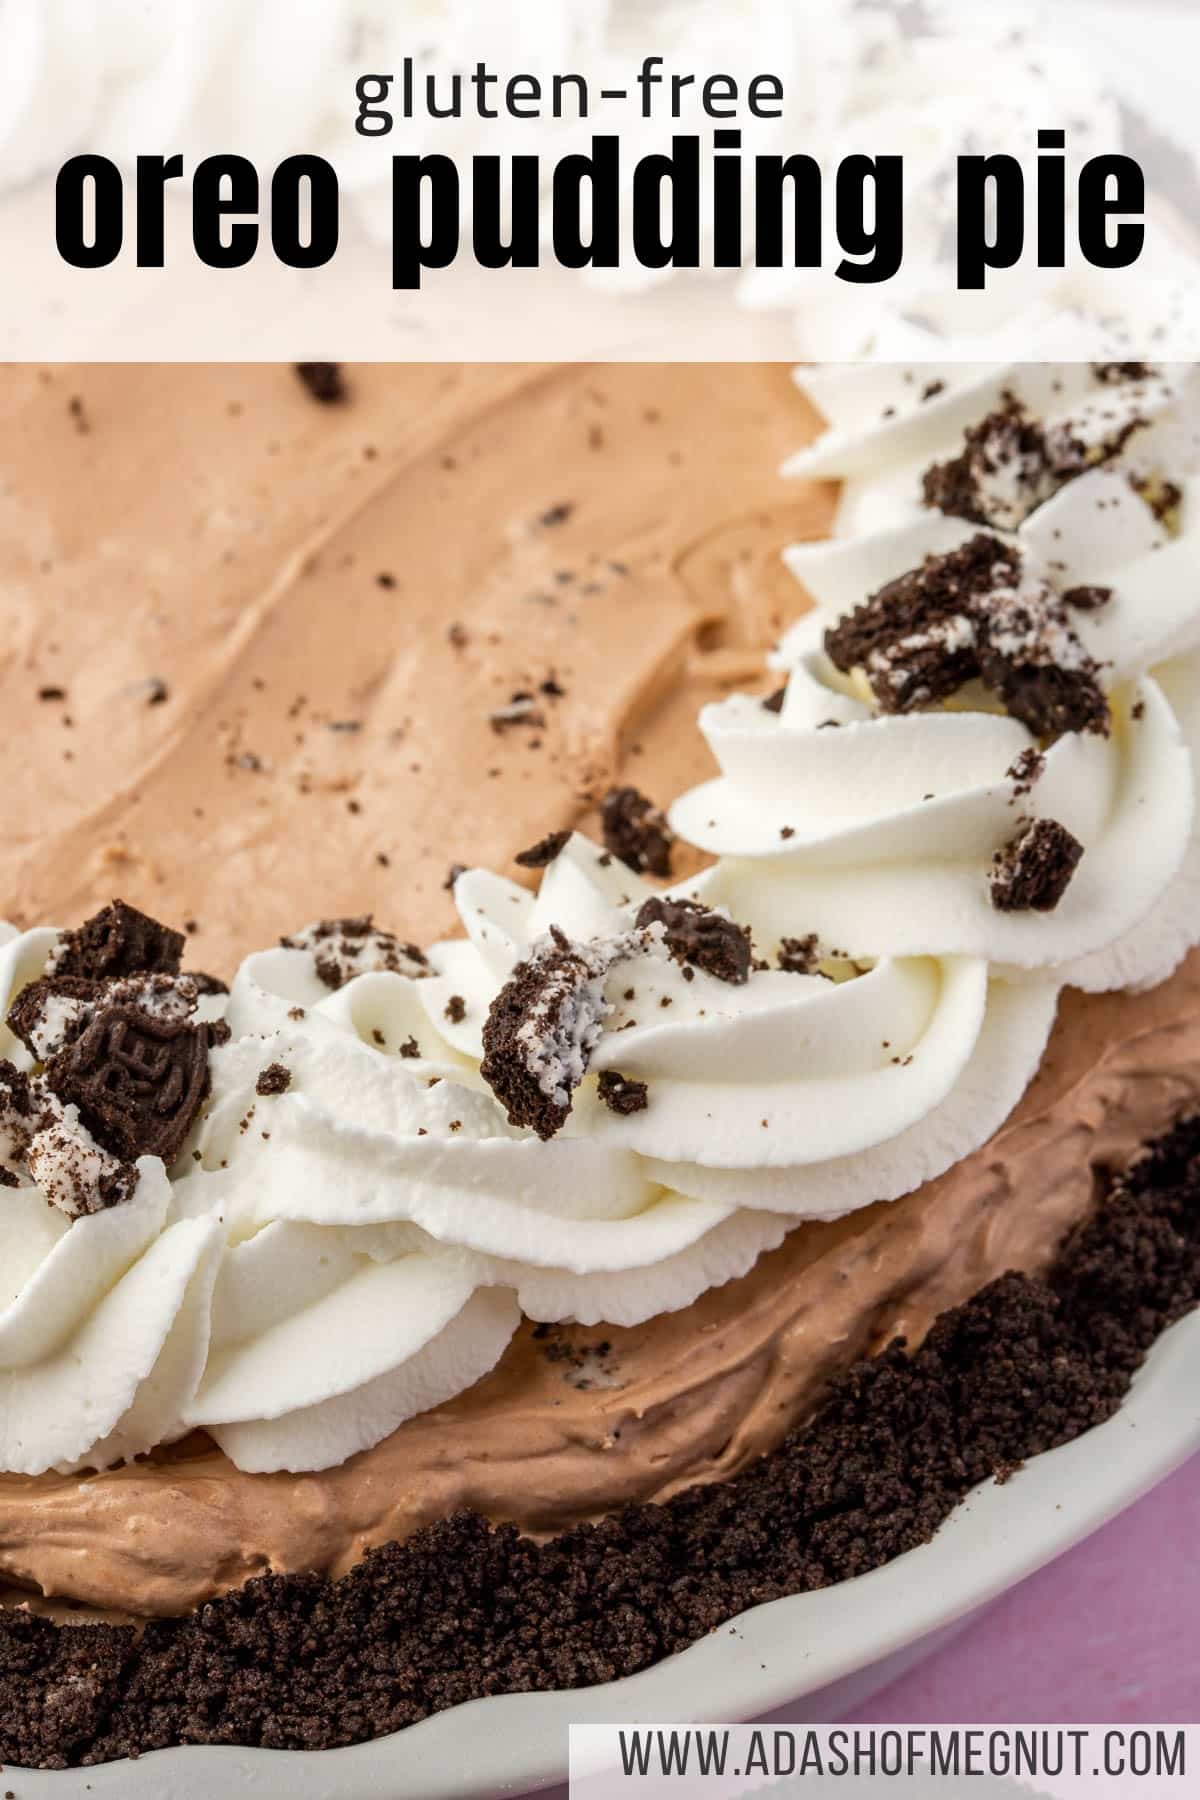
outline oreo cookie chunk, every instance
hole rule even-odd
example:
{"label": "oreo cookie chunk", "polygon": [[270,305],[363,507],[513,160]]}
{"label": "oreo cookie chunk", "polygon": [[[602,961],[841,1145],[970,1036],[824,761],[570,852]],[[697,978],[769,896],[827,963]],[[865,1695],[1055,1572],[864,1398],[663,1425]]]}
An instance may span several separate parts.
{"label": "oreo cookie chunk", "polygon": [[49,1089],[65,1103],[72,1103],[100,1146],[129,1162],[143,1155],[157,1156],[169,1164],[175,1159],[209,1091],[209,1036],[205,1026],[154,1017],[132,1004],[118,1004],[101,1010],[80,1035],[48,1063],[44,1078]]}
{"label": "oreo cookie chunk", "polygon": [[627,1077],[615,1071],[607,1070],[598,1075],[598,1089],[600,1098],[611,1111],[619,1116],[632,1116],[648,1107],[648,1087],[646,1082]]}
{"label": "oreo cookie chunk", "polygon": [[1002,405],[966,432],[959,456],[928,468],[922,481],[925,504],[948,515],[993,528],[1014,530],[1035,510],[1071,480],[1118,455],[1134,432],[1146,423],[1144,416],[1125,405],[1114,404],[1086,421],[1068,421],[1048,426],[1030,416],[1015,397],[1008,395]]}
{"label": "oreo cookie chunk", "polygon": [[43,1108],[36,1088],[29,1075],[5,1059],[0,1061],[0,1162],[20,1165],[25,1162],[32,1139],[38,1129]]}
{"label": "oreo cookie chunk", "polygon": [[569,842],[571,835],[570,830],[559,830],[548,834],[526,849],[518,853],[514,859],[518,866],[529,869],[542,869],[548,867],[558,856]]}
{"label": "oreo cookie chunk", "polygon": [[1029,820],[1010,843],[995,855],[989,877],[992,904],[998,910],[1007,912],[1031,910],[1045,913],[1054,910],[1065,894],[1084,852],[1084,847],[1065,826],[1053,819]]}
{"label": "oreo cookie chunk", "polygon": [[294,364],[296,374],[311,397],[321,405],[337,405],[347,400],[348,392],[341,364],[334,362],[306,362]]}
{"label": "oreo cookie chunk", "polygon": [[1062,596],[1025,567],[1017,548],[981,532],[950,553],[934,556],[884,586],[824,634],[825,651],[839,671],[863,670],[882,713],[903,713],[944,701],[976,678],[997,693],[1008,712],[1041,738],[1069,731],[1108,732],[1110,711],[1099,681],[1098,667],[1075,632]]}
{"label": "oreo cookie chunk", "polygon": [[781,971],[808,975],[816,971],[820,961],[819,934],[809,933],[798,937],[785,937],[780,940],[777,957],[778,966]]}
{"label": "oreo cookie chunk", "polygon": [[117,898],[75,930],[64,933],[47,964],[47,974],[99,980],[142,973],[178,974],[185,942],[184,934],[172,930]]}
{"label": "oreo cookie chunk", "polygon": [[103,985],[80,976],[45,976],[30,983],[20,991],[7,1016],[7,1026],[37,1061],[43,1061],[65,1045],[81,1027],[103,989]]}
{"label": "oreo cookie chunk", "polygon": [[306,951],[312,955],[317,976],[329,988],[336,991],[348,981],[363,973],[389,971],[415,978],[427,976],[430,972],[424,952],[415,944],[403,942],[392,934],[376,927],[370,914],[362,916],[318,921],[293,935],[280,939],[283,948]]}
{"label": "oreo cookie chunk", "polygon": [[634,872],[664,878],[671,873],[671,855],[674,837],[661,810],[633,786],[611,788],[601,801],[601,826],[605,848]]}
{"label": "oreo cookie chunk", "polygon": [[7,1025],[38,1061],[48,1060],[83,1030],[100,1009],[117,1004],[131,1004],[159,1019],[185,1020],[195,1011],[199,990],[195,979],[185,975],[147,974],[97,981],[75,976],[45,976],[25,986],[8,1013]]}
{"label": "oreo cookie chunk", "polygon": [[751,931],[727,917],[692,900],[668,898],[656,895],[645,900],[636,917],[637,926],[645,928],[658,923],[664,927],[664,942],[672,958],[679,963],[701,970],[725,982],[741,986],[748,980],[752,964]]}
{"label": "oreo cookie chunk", "polygon": [[617,961],[645,946],[638,935],[576,944],[554,927],[549,938],[521,963],[493,1001],[484,1026],[481,1075],[507,1113],[508,1123],[533,1129],[543,1141],[553,1137],[569,1116],[575,1091],[584,1076],[602,1032],[602,1020],[609,1009],[603,993],[606,976]]}

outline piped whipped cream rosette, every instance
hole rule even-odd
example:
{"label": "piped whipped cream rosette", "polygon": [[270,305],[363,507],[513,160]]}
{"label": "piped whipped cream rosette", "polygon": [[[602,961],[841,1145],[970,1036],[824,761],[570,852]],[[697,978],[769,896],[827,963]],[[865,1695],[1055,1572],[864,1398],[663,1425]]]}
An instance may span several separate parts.
{"label": "piped whipped cream rosette", "polygon": [[[917,367],[883,371],[868,416],[856,369],[853,404],[812,455],[833,469],[902,467],[876,526],[843,514],[840,537],[791,549],[786,559],[815,604],[779,646],[787,686],[766,705],[741,695],[705,710],[700,722],[723,773],[672,808],[673,828],[722,859],[702,891],[736,909],[753,894],[767,924],[794,917],[852,955],[931,952],[985,956],[1000,972],[1042,974],[1089,989],[1151,984],[1167,975],[1195,940],[1200,874],[1194,775],[1200,748],[1200,622],[1192,496],[1196,455],[1193,377],[1167,371],[1052,367],[1019,373],[1062,407],[1044,418],[1016,396],[1007,374],[959,391]],[[974,406],[1000,404],[976,417],[958,405],[964,391]]]}
{"label": "piped whipped cream rosette", "polygon": [[[0,997],[6,1014],[51,1056],[46,1064],[6,1026],[0,1070],[0,1468],[27,1474],[107,1465],[138,1455],[179,1434],[181,1413],[204,1369],[209,1343],[209,1304],[223,1243],[219,1220],[177,1218],[162,1156],[128,1157],[114,1140],[98,1143],[83,1114],[110,1136],[89,1108],[87,1074],[72,1058],[94,1027],[94,993],[105,986],[118,992],[117,1015],[126,1010],[132,973],[120,969],[120,924],[141,917],[120,907],[105,910],[114,975],[102,974],[103,943],[71,944],[83,935],[40,929],[21,934],[5,925],[0,943]],[[125,1051],[139,1057],[168,1041],[126,1035]],[[143,989],[155,984],[153,1003],[171,1013],[159,984],[172,976],[142,971]],[[198,985],[188,980],[176,1009],[198,1010]],[[91,966],[94,974],[45,975],[56,963],[68,970]],[[208,1044],[204,1023],[186,1024],[174,1022]],[[160,1132],[175,1129],[176,1119],[160,1112]]]}

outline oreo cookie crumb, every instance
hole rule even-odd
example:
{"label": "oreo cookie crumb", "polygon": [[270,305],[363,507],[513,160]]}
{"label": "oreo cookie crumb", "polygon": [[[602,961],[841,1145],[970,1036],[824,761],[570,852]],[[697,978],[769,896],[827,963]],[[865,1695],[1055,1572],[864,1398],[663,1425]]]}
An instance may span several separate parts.
{"label": "oreo cookie crumb", "polygon": [[551,833],[539,840],[533,845],[517,854],[514,860],[518,866],[530,869],[540,869],[546,867],[557,858],[570,839],[572,833],[568,830],[559,830]]}
{"label": "oreo cookie crumb", "polygon": [[613,1112],[621,1116],[629,1116],[646,1109],[648,1105],[648,1088],[645,1082],[626,1077],[614,1071],[607,1070],[601,1072],[598,1078],[598,1089],[601,1100]]}
{"label": "oreo cookie crumb", "polygon": [[1001,405],[965,432],[962,451],[949,461],[929,467],[922,480],[925,505],[979,525],[1015,530],[1028,516],[1067,483],[1119,455],[1132,435],[1147,422],[1135,411],[1111,419],[1100,436],[1085,437],[1081,423],[1069,421],[1048,425],[1030,415],[1017,398],[1008,394]]}
{"label": "oreo cookie crumb", "polygon": [[809,974],[814,972],[820,959],[818,934],[810,933],[800,937],[786,937],[781,940],[777,956],[779,970],[790,973]]}
{"label": "oreo cookie crumb", "polygon": [[1081,585],[1065,590],[1062,594],[1063,603],[1074,610],[1089,612],[1099,610],[1110,602],[1113,596],[1113,588],[1094,585]]}
{"label": "oreo cookie crumb", "polygon": [[601,823],[603,839],[606,849],[634,872],[664,878],[671,874],[671,855],[674,837],[661,810],[633,786],[609,788],[601,803]]}
{"label": "oreo cookie crumb", "polygon": [[928,1540],[973,1488],[1111,1418],[1157,1336],[1200,1302],[1200,1121],[1191,1119],[1160,1138],[1115,1183],[1091,1220],[1069,1238],[1045,1277],[1008,1273],[941,1317],[911,1354],[900,1339],[835,1378],[816,1417],[730,1480],[689,1488],[659,1504],[633,1505],[540,1543],[464,1511],[373,1551],[337,1581],[310,1574],[260,1576],[184,1617],[131,1626],[62,1625],[20,1610],[0,1611],[0,1761],[32,1769],[92,1765],[177,1744],[219,1744],[313,1751],[369,1740],[486,1694],[578,1688],[630,1675],[682,1650],[756,1604],[862,1575]]}
{"label": "oreo cookie crumb", "polygon": [[743,984],[749,979],[752,963],[751,931],[719,913],[688,899],[669,899],[655,894],[643,903],[636,917],[638,927],[660,924],[664,926],[666,947],[675,961],[700,969],[720,980],[737,985]]}
{"label": "oreo cookie crumb", "polygon": [[64,933],[47,963],[47,974],[96,980],[142,973],[179,974],[185,939],[184,934],[167,927],[117,898],[78,928]]}
{"label": "oreo cookie crumb", "polygon": [[415,1059],[420,1057],[421,1053],[418,1042],[415,1036],[411,1036],[399,1045],[399,1054],[402,1059]]}
{"label": "oreo cookie crumb", "polygon": [[430,973],[425,953],[416,944],[403,942],[392,934],[375,926],[371,914],[347,918],[321,920],[298,933],[281,939],[281,947],[309,952],[314,960],[315,972],[324,985],[335,991],[358,975],[374,972],[396,972],[414,979],[426,976]]}
{"label": "oreo cookie crumb", "polygon": [[295,372],[312,398],[320,404],[329,405],[343,403],[349,396],[341,364],[334,362],[295,363]]}
{"label": "oreo cookie crumb", "polygon": [[452,893],[458,879],[467,871],[467,865],[457,862],[450,865],[442,884],[443,890]]}
{"label": "oreo cookie crumb", "polygon": [[291,1083],[291,1072],[286,1066],[278,1062],[274,1062],[266,1067],[259,1075],[256,1082],[256,1093],[263,1097],[271,1097],[281,1095],[287,1091]]}
{"label": "oreo cookie crumb", "polygon": [[1062,597],[1037,577],[1026,574],[1016,548],[982,532],[952,552],[935,556],[890,582],[825,633],[824,648],[839,671],[863,668],[880,711],[899,714],[946,700],[970,680],[978,679],[999,696],[1009,714],[1041,738],[1073,730],[1107,734],[1110,722],[1108,703],[1099,684],[1099,669],[1074,630]]}
{"label": "oreo cookie crumb", "polygon": [[1035,747],[1031,746],[1020,752],[1006,772],[1007,778],[1014,783],[1011,804],[1018,798],[1028,794],[1045,771],[1045,755]]}
{"label": "oreo cookie crumb", "polygon": [[449,1023],[456,1024],[462,1023],[466,1015],[466,1006],[464,998],[460,995],[455,994],[450,996],[444,1009],[444,1016]]}
{"label": "oreo cookie crumb", "polygon": [[778,716],[782,711],[787,691],[786,683],[761,701],[761,705],[763,710]]}
{"label": "oreo cookie crumb", "polygon": [[602,1021],[608,1009],[603,993],[605,978],[617,960],[644,946],[632,936],[575,944],[554,927],[548,939],[520,964],[492,1003],[482,1032],[484,1056],[479,1071],[513,1124],[532,1129],[543,1141],[553,1137],[565,1122],[602,1030]]}
{"label": "oreo cookie crumb", "polygon": [[989,875],[992,904],[997,910],[1008,912],[1032,910],[1042,912],[1054,911],[1065,893],[1084,853],[1082,844],[1059,822],[1049,819],[1038,819],[1027,823],[1005,849],[996,853]]}

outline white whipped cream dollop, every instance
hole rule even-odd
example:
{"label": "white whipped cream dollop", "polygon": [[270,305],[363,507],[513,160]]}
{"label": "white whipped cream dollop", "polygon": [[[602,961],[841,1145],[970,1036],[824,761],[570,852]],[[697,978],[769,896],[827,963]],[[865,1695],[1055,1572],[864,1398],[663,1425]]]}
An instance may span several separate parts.
{"label": "white whipped cream dollop", "polygon": [[[1148,985],[1166,977],[1197,938],[1200,879],[1195,793],[1200,743],[1200,596],[1197,592],[1196,466],[1200,460],[1200,386],[1192,369],[1098,375],[1087,366],[1039,365],[975,371],[903,365],[805,372],[801,380],[829,418],[829,430],[792,467],[845,481],[837,536],[790,549],[786,559],[814,606],[785,637],[775,659],[788,681],[778,712],[740,694],[704,710],[700,723],[722,772],[671,809],[673,829],[721,859],[699,891],[770,931],[786,920],[855,956],[949,954],[983,956],[997,973],[1033,974],[1090,989]],[[973,683],[944,706],[884,713],[861,675],[836,669],[826,650],[826,633],[890,583],[983,535],[1016,553],[1024,576],[1060,595],[1083,589],[1084,605],[1065,607],[1076,650],[1093,661],[1112,716],[1109,732],[1069,731],[1044,744]],[[1052,440],[1084,444],[1085,472],[1037,487],[1037,470],[990,446],[979,469],[982,519],[951,517],[922,503],[922,473],[958,454],[968,431],[1015,399]],[[1077,839],[1085,854],[1052,912],[997,910],[988,883],[993,862],[1028,820],[1056,820]]]}

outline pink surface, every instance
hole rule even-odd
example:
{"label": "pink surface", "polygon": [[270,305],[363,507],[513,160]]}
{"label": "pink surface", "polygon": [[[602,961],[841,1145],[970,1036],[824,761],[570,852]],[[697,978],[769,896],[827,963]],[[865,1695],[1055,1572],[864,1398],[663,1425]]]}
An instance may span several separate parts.
{"label": "pink surface", "polygon": [[[1143,1722],[1196,1723],[1200,1718],[1200,1463],[1198,1456],[1139,1503],[1084,1543],[1007,1594],[949,1644],[849,1716],[856,1723]],[[786,1720],[787,1708],[771,1716]]]}

